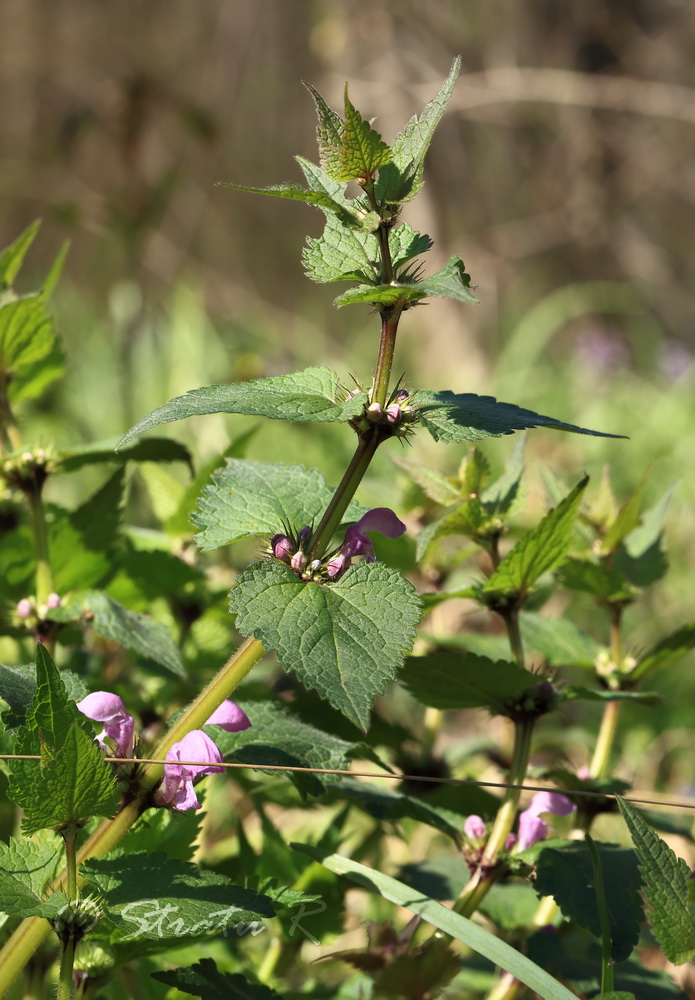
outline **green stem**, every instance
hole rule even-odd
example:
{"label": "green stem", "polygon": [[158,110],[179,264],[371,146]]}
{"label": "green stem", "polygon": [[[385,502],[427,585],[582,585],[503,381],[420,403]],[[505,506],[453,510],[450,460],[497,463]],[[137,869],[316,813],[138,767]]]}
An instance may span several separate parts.
{"label": "green stem", "polygon": [[376,373],[374,379],[371,402],[379,403],[382,407],[386,405],[388,399],[390,379],[398,326],[399,321],[403,306],[386,307],[381,313],[382,327]]}
{"label": "green stem", "polygon": [[622,703],[618,700],[606,702],[604,709],[600,727],[589,771],[591,778],[603,778],[607,776],[610,770],[610,759]]}
{"label": "green stem", "polygon": [[[470,917],[500,875],[496,869],[498,857],[514,824],[521,792],[521,788],[508,788],[503,802],[497,814],[483,852],[479,868],[464,889],[462,894],[454,906],[455,911],[465,916]],[[515,732],[513,756],[508,779],[511,785],[521,785],[526,775],[530,755],[534,720],[525,719],[514,722]]]}
{"label": "green stem", "polygon": [[73,825],[63,831],[63,838],[65,847],[67,880],[66,885],[66,895],[68,900],[71,904],[75,904],[78,900],[77,875],[76,843],[77,828]]}
{"label": "green stem", "polygon": [[325,552],[376,451],[381,439],[376,427],[360,438],[354,455],[313,536],[309,547],[313,558],[321,558]]}
{"label": "green stem", "polygon": [[502,615],[507,630],[512,654],[515,661],[519,666],[523,667],[525,662],[523,643],[520,630],[519,615],[518,608],[514,607],[509,609],[506,613]]}
{"label": "green stem", "polygon": [[[167,733],[154,750],[153,757],[159,758],[157,763],[148,765],[141,775],[139,788],[135,798],[126,803],[114,819],[102,821],[76,854],[77,865],[88,858],[100,857],[117,846],[141,814],[149,805],[149,794],[162,777],[166,752],[189,732],[205,724],[210,715],[246,676],[264,653],[262,643],[249,636]],[[0,997],[4,994],[51,930],[50,925],[44,918],[32,917],[22,921],[0,951]],[[54,889],[59,890],[67,877],[64,871],[54,883]]]}
{"label": "green stem", "polygon": [[73,973],[75,949],[75,941],[72,935],[64,943],[62,951],[57,996],[57,1000],[71,1000],[73,993]]}
{"label": "green stem", "polygon": [[600,857],[592,837],[587,833],[585,838],[591,855],[597,906],[599,915],[601,934],[602,965],[601,988],[601,993],[607,993],[614,990],[614,969],[612,961],[612,944],[610,930],[610,924],[607,910]]}
{"label": "green stem", "polygon": [[47,531],[40,487],[36,486],[25,493],[31,511],[36,559],[36,601],[38,606],[45,605],[49,594],[54,591],[53,576],[51,566]]}
{"label": "green stem", "polygon": [[4,442],[8,445],[10,450],[17,451],[21,449],[22,445],[22,439],[14,417],[8,397],[6,376],[0,379],[0,436]]}

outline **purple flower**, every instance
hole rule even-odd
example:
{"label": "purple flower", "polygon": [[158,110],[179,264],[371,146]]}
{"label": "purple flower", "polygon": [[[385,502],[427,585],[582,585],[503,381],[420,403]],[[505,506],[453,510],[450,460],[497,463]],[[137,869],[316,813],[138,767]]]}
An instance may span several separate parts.
{"label": "purple flower", "polygon": [[518,832],[517,849],[521,851],[525,850],[538,841],[546,838],[548,830],[548,824],[544,821],[535,816],[528,811],[525,811],[520,814],[518,824]]}
{"label": "purple flower", "polygon": [[77,703],[77,707],[82,714],[95,721],[104,722],[104,727],[102,731],[96,738],[102,748],[106,749],[105,739],[115,740],[115,756],[129,756],[132,751],[134,722],[133,718],[127,711],[121,698],[115,694],[96,690]]}
{"label": "purple flower", "polygon": [[376,561],[372,544],[364,532],[371,531],[376,531],[389,538],[398,538],[406,531],[406,525],[400,521],[393,511],[388,508],[374,508],[366,513],[357,523],[349,527],[346,531],[344,543],[341,551],[346,557],[364,556],[368,562]]}
{"label": "purple flower", "polygon": [[[171,803],[176,810],[183,811],[193,808],[201,808],[195,792],[193,783],[196,778],[213,773],[223,773],[224,768],[217,766],[223,762],[222,754],[212,740],[201,730],[193,730],[172,746],[167,753],[163,780],[155,795],[155,801],[160,805]],[[187,764],[179,761],[192,761],[197,763]]]}
{"label": "purple flower", "polygon": [[474,840],[484,838],[487,828],[485,823],[480,816],[474,814],[467,817],[463,828],[465,836]]}
{"label": "purple flower", "polygon": [[56,593],[52,591],[47,598],[46,605],[48,609],[55,609],[61,605],[61,597]]}
{"label": "purple flower", "polygon": [[33,612],[32,602],[27,598],[23,598],[18,603],[16,609],[17,614],[20,618],[25,619],[29,618]]}
{"label": "purple flower", "polygon": [[283,534],[276,534],[271,538],[270,545],[274,555],[278,559],[284,561],[289,561],[293,551],[292,543],[288,536]]}
{"label": "purple flower", "polygon": [[575,810],[575,805],[565,796],[560,793],[546,791],[535,794],[532,798],[528,809],[520,814],[518,824],[518,833],[517,850],[522,851],[546,837],[549,829],[548,823],[538,817],[542,814],[567,815]]}
{"label": "purple flower", "polygon": [[235,732],[242,731],[250,727],[251,723],[246,714],[238,705],[227,698],[208,719],[206,724],[215,724],[219,726],[227,732]]}

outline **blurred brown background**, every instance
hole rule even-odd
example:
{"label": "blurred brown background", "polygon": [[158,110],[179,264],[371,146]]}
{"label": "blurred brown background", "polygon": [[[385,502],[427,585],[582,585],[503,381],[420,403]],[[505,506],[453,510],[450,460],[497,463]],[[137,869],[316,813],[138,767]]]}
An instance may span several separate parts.
{"label": "blurred brown background", "polygon": [[[301,177],[294,153],[316,159],[312,102],[299,81],[309,79],[339,110],[345,79],[355,104],[390,138],[437,90],[457,53],[463,56],[462,75],[428,158],[425,190],[404,216],[434,237],[433,266],[460,252],[479,290],[480,306],[465,307],[439,300],[406,316],[399,360],[417,384],[493,393],[573,421],[634,435],[644,417],[664,431],[643,439],[632,485],[655,454],[670,456],[666,476],[686,461],[671,408],[692,384],[695,336],[694,281],[695,16],[687,0],[437,0],[433,3],[330,0],[129,0],[108,4],[85,0],[4,0],[0,46],[1,121],[0,238],[6,244],[36,216],[46,220],[29,265],[39,274],[66,236],[73,242],[56,306],[72,364],[99,365],[120,377],[119,405],[104,406],[103,433],[115,433],[167,396],[203,382],[276,373],[319,360],[363,374],[374,355],[375,322],[363,306],[334,312],[331,299],[345,286],[314,286],[304,277],[299,253],[306,233],[318,234],[322,217],[310,208],[214,187],[219,179],[262,185]],[[570,448],[569,464],[612,456],[602,443],[551,436],[554,448]],[[169,351],[178,324],[180,346]]]}

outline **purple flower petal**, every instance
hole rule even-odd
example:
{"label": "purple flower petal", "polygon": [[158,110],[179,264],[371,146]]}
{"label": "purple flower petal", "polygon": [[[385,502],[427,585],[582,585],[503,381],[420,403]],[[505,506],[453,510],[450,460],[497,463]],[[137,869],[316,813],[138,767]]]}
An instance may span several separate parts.
{"label": "purple flower petal", "polygon": [[235,732],[242,731],[250,727],[251,723],[246,714],[238,705],[231,700],[227,699],[216,709],[207,721],[207,724],[216,724],[228,732]]}
{"label": "purple flower petal", "polygon": [[463,829],[466,836],[472,839],[479,839],[485,836],[487,827],[485,823],[479,815],[469,815],[465,821]]}
{"label": "purple flower petal", "polygon": [[527,810],[519,815],[517,849],[521,851],[525,850],[538,841],[546,838],[548,830],[548,824],[531,813]]}
{"label": "purple flower petal", "polygon": [[567,815],[575,810],[575,804],[566,797],[560,793],[545,791],[535,794],[532,798],[527,811],[531,815],[536,817],[546,813],[550,813],[561,816]]}
{"label": "purple flower petal", "polygon": [[[218,747],[202,730],[193,730],[172,746],[167,753],[164,768],[164,777],[155,797],[159,805],[171,802],[178,811],[183,811],[200,806],[193,787],[194,780],[198,777],[213,773],[222,773],[224,768],[217,766],[223,759]],[[200,762],[188,764],[180,761]]]}
{"label": "purple flower petal", "polygon": [[390,508],[374,508],[366,513],[357,523],[349,527],[346,531],[342,552],[349,557],[360,555],[373,558],[373,545],[364,532],[371,531],[376,531],[390,538],[400,537],[406,530],[406,526]]}
{"label": "purple flower petal", "polygon": [[116,756],[129,756],[132,751],[133,745],[134,721],[133,716],[128,713],[122,700],[119,696],[109,692],[97,691],[90,694],[76,703],[78,710],[87,717],[95,721],[104,722],[104,727],[101,733],[97,736],[97,740],[101,746],[105,748],[105,739],[112,739],[115,743]]}

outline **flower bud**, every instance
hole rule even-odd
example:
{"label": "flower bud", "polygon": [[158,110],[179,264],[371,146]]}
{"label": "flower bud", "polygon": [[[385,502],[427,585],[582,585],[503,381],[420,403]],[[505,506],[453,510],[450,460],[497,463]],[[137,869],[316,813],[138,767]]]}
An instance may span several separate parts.
{"label": "flower bud", "polygon": [[479,815],[469,815],[466,820],[463,828],[465,836],[475,840],[483,838],[485,836],[487,828],[485,823]]}
{"label": "flower bud", "polygon": [[398,423],[400,421],[402,413],[401,408],[397,403],[392,403],[387,407],[386,412],[388,422],[392,424]]}
{"label": "flower bud", "polygon": [[28,598],[23,598],[17,603],[16,611],[19,617],[23,619],[29,618],[33,612],[32,604]]}
{"label": "flower bud", "polygon": [[274,555],[278,559],[282,561],[288,561],[292,554],[293,548],[290,539],[285,534],[276,534],[271,539],[270,545]]}
{"label": "flower bud", "polygon": [[300,529],[297,536],[298,546],[302,547],[304,543],[308,540],[312,532],[312,528],[309,524]]}
{"label": "flower bud", "polygon": [[303,570],[307,564],[307,556],[300,550],[293,555],[290,561],[291,568],[295,570]]}
{"label": "flower bud", "polygon": [[46,605],[48,609],[54,609],[60,606],[62,602],[60,597],[57,593],[53,592],[48,595]]}
{"label": "flower bud", "polygon": [[374,402],[368,407],[366,412],[369,420],[374,423],[380,422],[383,414],[383,408],[380,403]]}

